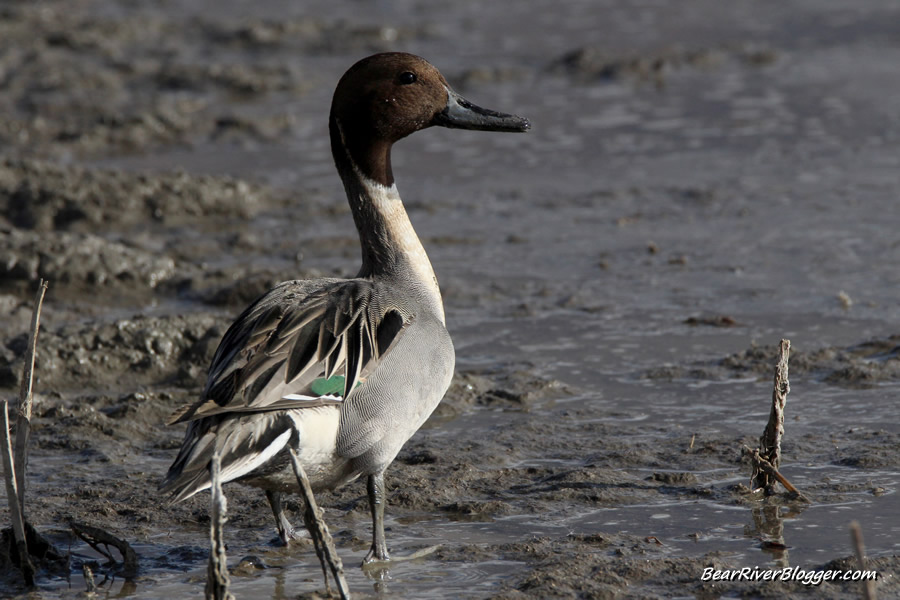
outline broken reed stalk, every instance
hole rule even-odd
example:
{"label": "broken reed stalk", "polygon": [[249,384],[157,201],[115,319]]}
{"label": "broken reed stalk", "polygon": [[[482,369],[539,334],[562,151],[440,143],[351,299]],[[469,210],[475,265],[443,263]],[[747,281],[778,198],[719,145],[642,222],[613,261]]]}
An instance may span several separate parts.
{"label": "broken reed stalk", "polygon": [[9,429],[8,402],[3,399],[0,417],[4,440],[2,449],[6,490],[12,524],[12,528],[16,543],[16,548],[19,558],[19,566],[22,572],[26,585],[30,587],[34,587],[34,570],[27,547],[24,516],[22,512],[18,493],[12,446]]}
{"label": "broken reed stalk", "polygon": [[230,579],[227,568],[227,560],[223,532],[226,519],[227,502],[221,488],[221,457],[217,450],[213,455],[210,467],[212,483],[211,487],[210,532],[210,549],[205,596],[207,600],[234,600],[234,596],[229,591]]}
{"label": "broken reed stalk", "polygon": [[759,472],[763,472],[772,477],[783,485],[788,492],[795,495],[796,499],[800,500],[807,503],[811,503],[811,500],[790,483],[790,481],[765,459],[760,454],[759,449],[751,449],[745,445],[742,448],[743,453],[749,456],[753,463],[754,473]]}
{"label": "broken reed stalk", "polygon": [[[865,549],[860,524],[856,521],[852,521],[850,525],[851,536],[853,543],[859,570],[866,571],[866,564]],[[876,600],[875,581],[867,579],[862,581],[863,587],[863,598],[866,600]]]}
{"label": "broken reed stalk", "polygon": [[69,525],[75,535],[97,552],[107,558],[112,564],[117,561],[109,548],[116,548],[122,557],[122,567],[121,574],[126,581],[131,581],[135,579],[138,573],[138,561],[137,556],[130,544],[114,535],[100,528],[75,521],[69,521]]}
{"label": "broken reed stalk", "polygon": [[342,562],[338,555],[331,536],[324,521],[320,517],[319,510],[312,491],[310,483],[301,464],[296,450],[291,446],[290,451],[292,466],[299,485],[305,506],[303,515],[305,524],[313,541],[316,552],[321,564],[325,581],[326,591],[330,597],[331,592],[328,580],[328,568],[330,568],[342,600],[348,600],[350,596],[349,590],[344,574]]}
{"label": "broken reed stalk", "polygon": [[[790,391],[790,386],[788,376],[788,363],[790,351],[790,340],[782,339],[780,343],[778,362],[775,371],[771,410],[768,422],[763,434],[760,438],[759,449],[759,456],[767,461],[774,470],[780,466],[781,454],[781,441],[784,434],[784,412],[787,396]],[[754,465],[754,472],[751,477],[751,489],[765,488],[766,494],[772,494],[777,478],[769,471],[759,468],[761,461]]]}
{"label": "broken reed stalk", "polygon": [[42,303],[48,284],[41,278],[34,300],[34,304],[29,339],[24,360],[22,384],[20,390],[16,431],[14,462],[15,473],[18,486],[18,500],[21,511],[24,515],[24,502],[26,483],[27,451],[33,402],[33,375]]}
{"label": "broken reed stalk", "polygon": [[12,524],[20,565],[26,584],[30,587],[34,585],[34,568],[31,562],[26,539],[26,525],[24,515],[25,474],[27,462],[27,448],[32,410],[32,391],[34,366],[41,308],[47,285],[42,278],[36,293],[28,345],[24,359],[23,376],[19,399],[15,446],[14,450],[9,428],[8,402],[4,400],[2,410],[2,422],[4,441],[2,449],[6,490]]}
{"label": "broken reed stalk", "polygon": [[96,594],[97,588],[94,578],[92,569],[90,567],[86,562],[82,566],[82,571],[86,586],[86,594],[89,596]]}

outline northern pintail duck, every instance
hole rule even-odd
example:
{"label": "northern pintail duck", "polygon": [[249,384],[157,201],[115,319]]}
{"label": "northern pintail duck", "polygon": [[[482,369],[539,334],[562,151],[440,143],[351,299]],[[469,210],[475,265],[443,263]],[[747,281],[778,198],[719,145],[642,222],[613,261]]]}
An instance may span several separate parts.
{"label": "northern pintail duck", "polygon": [[295,448],[315,490],[330,489],[365,475],[373,524],[373,541],[365,562],[388,559],[383,520],[385,501],[384,472],[406,442],[428,418],[448,389],[454,370],[454,349],[446,327],[441,295],[431,263],[410,222],[395,185],[391,165],[391,145],[412,133],[434,125],[471,130],[521,132],[530,128],[526,119],[477,107],[453,91],[438,70],[422,58],[404,53],[383,53],[359,61],[342,76],[334,93],[329,124],[332,152],[348,198],[362,247],[362,266],[356,278],[287,281],[275,287],[248,307],[229,328],[215,353],[201,399],[173,416],[172,423],[188,422],[182,447],[160,488],[178,502],[210,487],[210,463],[215,450],[220,453],[222,482],[236,480],[265,490],[284,544],[295,535],[281,508],[281,494],[299,491],[290,464],[288,447]]}

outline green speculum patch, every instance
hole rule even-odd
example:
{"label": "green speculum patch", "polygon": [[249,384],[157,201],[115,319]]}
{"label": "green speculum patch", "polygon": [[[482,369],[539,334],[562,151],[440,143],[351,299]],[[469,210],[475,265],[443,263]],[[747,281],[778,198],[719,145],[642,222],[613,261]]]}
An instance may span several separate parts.
{"label": "green speculum patch", "polygon": [[[313,381],[310,387],[312,393],[318,396],[330,395],[343,397],[345,385],[345,377],[342,375],[334,375],[329,378],[320,378]],[[360,386],[362,382],[358,381],[354,389]]]}

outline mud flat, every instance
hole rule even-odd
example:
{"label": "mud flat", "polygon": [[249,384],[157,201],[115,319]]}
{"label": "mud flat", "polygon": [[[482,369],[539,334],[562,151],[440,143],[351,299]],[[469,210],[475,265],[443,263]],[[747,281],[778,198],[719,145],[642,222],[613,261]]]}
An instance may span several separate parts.
{"label": "mud flat", "polygon": [[[200,394],[208,362],[227,326],[246,304],[280,280],[319,276],[353,276],[359,260],[357,238],[328,153],[326,119],[334,82],[349,64],[372,51],[408,50],[430,58],[474,101],[530,117],[534,131],[513,141],[466,134],[452,140],[432,131],[399,143],[394,166],[412,219],[439,274],[459,368],[445,400],[388,471],[388,541],[395,556],[440,543],[436,553],[374,573],[355,568],[368,548],[370,524],[360,483],[319,497],[357,597],[578,598],[649,597],[845,598],[859,595],[859,582],[701,581],[705,569],[803,569],[810,572],[856,569],[847,524],[860,521],[881,598],[899,596],[896,503],[900,480],[898,288],[900,163],[895,3],[872,0],[845,7],[795,0],[761,11],[754,2],[624,3],[421,3],[411,0],[387,6],[312,0],[301,8],[265,1],[184,3],[18,2],[0,8],[0,313],[0,393],[16,397],[36,281],[50,279],[39,342],[26,512],[29,520],[70,557],[64,567],[40,572],[38,591],[29,593],[7,561],[0,568],[2,597],[73,597],[85,589],[81,566],[92,565],[102,594],[146,599],[200,595],[207,556],[208,496],[166,507],[154,491],[181,443],[182,429],[163,425],[170,413]],[[309,543],[278,548],[268,505],[257,491],[229,484],[228,554],[237,598],[310,598],[321,591],[320,573]],[[777,340],[793,339],[783,470],[813,503],[752,492],[741,445],[755,445],[766,421]],[[141,570],[132,582],[69,533],[70,519],[102,527],[131,543]],[[291,498],[287,512],[299,524],[299,505]]]}

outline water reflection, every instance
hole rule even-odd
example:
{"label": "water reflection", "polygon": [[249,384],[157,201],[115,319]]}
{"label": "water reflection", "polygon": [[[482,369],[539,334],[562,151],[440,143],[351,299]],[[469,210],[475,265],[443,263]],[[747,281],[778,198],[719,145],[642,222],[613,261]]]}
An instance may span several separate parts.
{"label": "water reflection", "polygon": [[114,598],[125,598],[136,594],[137,590],[137,583],[133,580],[125,580],[118,594],[115,595]]}
{"label": "water reflection", "polygon": [[391,563],[384,563],[370,566],[364,566],[363,571],[367,578],[373,582],[373,589],[377,597],[389,597],[390,593],[388,583],[391,579],[389,565]]}
{"label": "water reflection", "polygon": [[286,599],[290,597],[286,591],[285,581],[287,569],[279,569],[274,576],[274,581],[273,600],[279,600]]}
{"label": "water reflection", "polygon": [[754,507],[751,511],[752,523],[744,527],[744,536],[761,540],[761,550],[772,557],[774,563],[780,568],[790,567],[788,547],[784,535],[784,520],[800,517],[806,506],[788,507],[778,504],[766,504]]}

